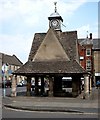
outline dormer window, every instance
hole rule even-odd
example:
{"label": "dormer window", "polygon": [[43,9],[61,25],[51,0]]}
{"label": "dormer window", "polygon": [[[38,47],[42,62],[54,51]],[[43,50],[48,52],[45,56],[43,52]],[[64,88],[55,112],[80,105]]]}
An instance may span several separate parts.
{"label": "dormer window", "polygon": [[86,56],[91,56],[91,49],[86,49]]}

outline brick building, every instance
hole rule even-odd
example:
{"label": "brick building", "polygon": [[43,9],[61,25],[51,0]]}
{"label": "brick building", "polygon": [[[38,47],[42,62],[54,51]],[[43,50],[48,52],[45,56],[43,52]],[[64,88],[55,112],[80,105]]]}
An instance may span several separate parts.
{"label": "brick building", "polygon": [[100,69],[99,65],[100,61],[100,48],[98,43],[98,39],[93,39],[92,37],[92,33],[90,33],[89,39],[88,36],[84,39],[78,39],[78,45],[80,60],[79,58],[80,64],[87,72],[91,73],[92,85],[92,86],[96,84],[97,79],[99,79],[100,77],[100,72],[99,67]]}

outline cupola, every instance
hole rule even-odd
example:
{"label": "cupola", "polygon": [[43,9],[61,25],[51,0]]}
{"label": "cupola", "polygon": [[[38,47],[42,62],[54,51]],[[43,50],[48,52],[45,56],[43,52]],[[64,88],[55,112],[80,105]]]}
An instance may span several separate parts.
{"label": "cupola", "polygon": [[57,2],[54,2],[55,7],[54,11],[55,12],[51,14],[49,18],[48,16],[49,22],[49,27],[55,30],[61,30],[61,22],[63,22],[63,20],[59,13],[57,11],[57,7],[56,6]]}

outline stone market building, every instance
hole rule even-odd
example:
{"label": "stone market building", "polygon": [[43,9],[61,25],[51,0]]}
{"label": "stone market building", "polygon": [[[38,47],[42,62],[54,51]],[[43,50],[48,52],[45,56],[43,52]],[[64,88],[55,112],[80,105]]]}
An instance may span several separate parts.
{"label": "stone market building", "polygon": [[[16,82],[16,76],[19,75],[26,76],[27,78],[27,87],[26,94],[27,96],[31,96],[32,95],[31,86],[31,79],[34,78],[35,80],[35,88],[34,92],[36,96],[45,94],[44,93],[44,78],[48,78],[49,82],[49,87],[48,96],[67,96],[66,92],[62,89],[62,78],[65,77],[71,77],[72,79],[72,96],[74,97],[78,96],[81,92],[81,77],[84,77],[84,85],[85,93],[88,93],[89,91],[89,74],[83,69],[79,63],[78,43],[77,32],[78,31],[72,31],[62,32],[61,28],[61,24],[63,21],[62,17],[61,17],[57,11],[56,4],[55,2],[55,11],[48,17],[49,23],[49,28],[47,32],[48,33],[35,33],[33,40],[32,46],[30,52],[28,60],[24,65],[13,73],[14,75],[12,89],[12,96],[16,96],[16,88],[15,90]],[[41,79],[41,87],[39,92],[38,80]]]}

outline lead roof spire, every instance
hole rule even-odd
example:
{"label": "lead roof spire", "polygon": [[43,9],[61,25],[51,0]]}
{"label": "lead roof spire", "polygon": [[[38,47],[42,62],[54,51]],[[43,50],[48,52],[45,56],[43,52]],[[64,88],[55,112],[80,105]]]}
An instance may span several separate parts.
{"label": "lead roof spire", "polygon": [[51,16],[47,18],[50,20],[54,19],[58,19],[62,21],[63,23],[63,20],[59,13],[57,11],[57,5],[56,7],[57,3],[58,2],[54,2],[55,7],[54,12],[50,15]]}
{"label": "lead roof spire", "polygon": [[55,11],[54,9],[55,13],[57,12],[57,7],[56,6],[57,2],[54,2],[55,7]]}
{"label": "lead roof spire", "polygon": [[51,17],[48,17],[49,21],[49,27],[54,29],[55,30],[61,31],[61,22],[63,22],[63,20],[59,13],[57,11],[57,6],[56,8],[57,2],[54,2],[54,6],[55,6],[54,12],[49,16]]}

